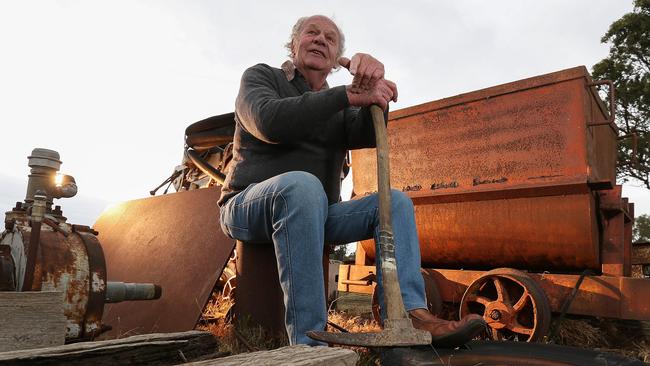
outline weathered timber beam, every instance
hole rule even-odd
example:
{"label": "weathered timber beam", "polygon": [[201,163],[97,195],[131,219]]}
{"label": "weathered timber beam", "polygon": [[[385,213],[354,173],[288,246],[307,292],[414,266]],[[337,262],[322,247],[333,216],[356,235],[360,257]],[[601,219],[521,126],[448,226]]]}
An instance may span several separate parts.
{"label": "weathered timber beam", "polygon": [[0,353],[0,366],[11,365],[19,366],[24,365],[90,365],[94,366],[113,365],[175,365],[195,359],[203,355],[214,353],[217,349],[217,339],[210,332],[194,331],[174,333],[163,333],[140,335],[119,339],[91,342],[82,342],[60,346]]}
{"label": "weathered timber beam", "polygon": [[59,292],[24,292],[2,291],[0,295],[0,352],[12,351],[43,347],[63,345],[66,331],[66,321],[63,308],[63,294]]}
{"label": "weathered timber beam", "polygon": [[297,345],[295,346],[289,346],[269,351],[262,351],[247,353],[226,357],[189,363],[185,366],[241,366],[245,365],[268,366],[275,366],[279,365],[288,366],[355,366],[359,356],[353,350],[334,347],[323,347],[325,346],[312,347],[304,345]]}

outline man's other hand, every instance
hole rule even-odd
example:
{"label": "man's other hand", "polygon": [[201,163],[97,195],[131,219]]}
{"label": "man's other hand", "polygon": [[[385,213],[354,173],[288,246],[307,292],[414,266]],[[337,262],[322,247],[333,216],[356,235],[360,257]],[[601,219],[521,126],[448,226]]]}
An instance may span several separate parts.
{"label": "man's other hand", "polygon": [[350,59],[341,56],[338,61],[340,65],[346,68],[354,77],[352,83],[352,87],[369,90],[377,80],[384,79],[384,65],[369,54],[357,53]]}
{"label": "man's other hand", "polygon": [[364,107],[369,106],[374,104],[380,106],[382,110],[386,110],[390,101],[397,101],[397,89],[395,84],[391,81],[382,78],[376,81],[370,89],[363,89],[350,85],[346,86],[346,90],[349,102],[351,106]]}

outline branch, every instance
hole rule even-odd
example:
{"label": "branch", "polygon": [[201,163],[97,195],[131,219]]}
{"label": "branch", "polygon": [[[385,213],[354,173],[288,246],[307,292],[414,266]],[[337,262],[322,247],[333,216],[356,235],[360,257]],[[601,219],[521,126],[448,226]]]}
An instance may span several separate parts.
{"label": "branch", "polygon": [[645,57],[643,54],[636,54],[636,55],[639,60],[645,67],[648,72],[650,72],[650,63]]}

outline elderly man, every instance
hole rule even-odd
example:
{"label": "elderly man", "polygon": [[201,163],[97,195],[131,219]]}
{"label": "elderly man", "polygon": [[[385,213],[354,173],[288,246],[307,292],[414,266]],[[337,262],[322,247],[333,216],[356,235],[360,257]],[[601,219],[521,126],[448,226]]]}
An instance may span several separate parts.
{"label": "elderly man", "polygon": [[[387,111],[389,101],[397,101],[397,89],[394,83],[384,78],[384,66],[368,54],[355,54],[351,60],[341,57],[344,47],[344,37],[337,25],[327,17],[317,15],[299,19],[293,28],[289,44],[290,58],[279,70],[262,63],[247,69],[242,76],[235,112],[236,125],[232,163],[220,199],[222,228],[227,235],[242,241],[272,241],[275,249],[280,282],[284,295],[286,329],[291,344],[319,344],[306,336],[307,331],[324,329],[327,321],[326,302],[323,287],[322,255],[324,243],[346,243],[378,236],[378,199],[376,194],[352,201],[340,202],[341,173],[346,152],[351,149],[374,147],[375,138],[368,106],[375,104]],[[474,337],[485,325],[481,317],[474,315],[455,322],[438,319],[426,310],[423,279],[420,274],[420,255],[412,202],[403,192],[392,191],[392,215],[399,279],[403,300],[416,328],[428,330],[436,343],[461,345]],[[330,88],[325,79],[339,64],[347,68],[354,77],[351,85]],[[381,273],[377,267],[379,285]]]}

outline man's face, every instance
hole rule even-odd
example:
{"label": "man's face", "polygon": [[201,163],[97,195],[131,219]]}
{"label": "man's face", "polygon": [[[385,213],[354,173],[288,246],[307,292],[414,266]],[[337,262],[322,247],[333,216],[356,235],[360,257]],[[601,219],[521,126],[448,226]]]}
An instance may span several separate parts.
{"label": "man's face", "polygon": [[323,71],[329,73],[336,64],[337,54],[339,46],[339,34],[336,26],[332,21],[327,18],[319,16],[314,16],[305,21],[299,34],[293,45],[294,55],[294,63],[298,69]]}

